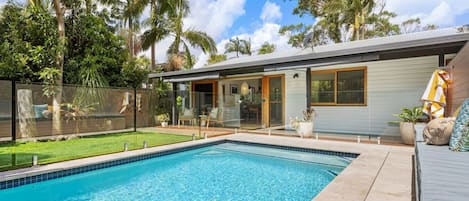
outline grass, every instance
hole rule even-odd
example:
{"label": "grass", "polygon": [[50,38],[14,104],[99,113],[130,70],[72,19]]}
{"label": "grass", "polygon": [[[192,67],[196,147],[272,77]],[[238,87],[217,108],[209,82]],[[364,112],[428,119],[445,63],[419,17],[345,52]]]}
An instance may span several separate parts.
{"label": "grass", "polygon": [[118,152],[122,152],[124,148],[124,143],[128,143],[128,150],[143,149],[143,141],[147,141],[147,146],[150,147],[183,142],[192,140],[191,136],[158,133],[140,132],[131,132],[127,133],[111,134],[85,137],[63,141],[32,142],[0,144],[0,171],[15,169],[31,166],[32,157],[34,154],[38,155],[38,164],[46,164],[94,156],[108,154]]}

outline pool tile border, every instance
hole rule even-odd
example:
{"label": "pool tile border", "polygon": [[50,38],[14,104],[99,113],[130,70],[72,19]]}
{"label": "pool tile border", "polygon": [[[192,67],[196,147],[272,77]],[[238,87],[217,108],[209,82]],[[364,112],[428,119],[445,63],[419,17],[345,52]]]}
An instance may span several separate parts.
{"label": "pool tile border", "polygon": [[150,153],[109,161],[96,163],[64,170],[52,171],[54,172],[40,173],[35,175],[12,179],[10,180],[0,181],[0,190],[2,190],[16,187],[29,184],[45,181],[63,177],[73,175],[91,171],[134,162],[162,156],[186,151],[209,146],[226,143],[231,143],[251,145],[263,147],[273,148],[296,151],[329,155],[356,158],[360,155],[356,153],[351,153],[331,151],[308,148],[303,148],[290,146],[276,145],[253,142],[248,142],[233,140],[224,139],[222,140],[193,145]]}
{"label": "pool tile border", "polygon": [[311,148],[305,148],[289,146],[279,145],[275,145],[262,143],[252,142],[237,141],[233,140],[227,140],[224,142],[229,142],[239,144],[244,144],[258,146],[263,147],[280,149],[294,151],[304,152],[321,154],[328,155],[344,157],[356,158],[361,154],[355,153],[342,152],[334,151],[323,150]]}

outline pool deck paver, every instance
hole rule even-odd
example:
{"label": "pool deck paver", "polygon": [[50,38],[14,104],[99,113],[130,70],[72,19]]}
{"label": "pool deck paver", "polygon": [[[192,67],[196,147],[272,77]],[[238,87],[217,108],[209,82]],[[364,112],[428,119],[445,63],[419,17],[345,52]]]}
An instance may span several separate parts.
{"label": "pool deck paver", "polygon": [[151,153],[159,152],[194,145],[202,144],[224,140],[231,140],[289,146],[342,152],[359,153],[360,155],[346,168],[313,199],[315,201],[379,201],[383,200],[402,201],[411,201],[412,169],[412,163],[413,147],[366,144],[362,144],[347,142],[296,138],[291,137],[245,134],[232,134],[206,139],[131,151],[87,158],[22,169],[3,172],[0,172],[0,181],[8,180],[45,173],[109,161]]}

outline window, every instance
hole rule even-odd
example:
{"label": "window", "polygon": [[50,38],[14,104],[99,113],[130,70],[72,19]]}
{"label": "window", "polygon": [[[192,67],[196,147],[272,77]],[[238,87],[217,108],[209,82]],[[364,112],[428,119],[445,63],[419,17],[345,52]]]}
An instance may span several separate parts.
{"label": "window", "polygon": [[366,105],[366,67],[360,67],[358,68],[353,68],[318,71],[311,71],[311,101],[313,105]]}

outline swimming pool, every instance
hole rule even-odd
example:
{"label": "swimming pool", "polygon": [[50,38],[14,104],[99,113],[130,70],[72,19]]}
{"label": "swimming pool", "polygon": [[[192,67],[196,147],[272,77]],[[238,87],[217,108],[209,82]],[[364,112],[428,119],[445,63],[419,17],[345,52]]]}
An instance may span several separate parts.
{"label": "swimming pool", "polygon": [[17,187],[0,190],[0,199],[5,200],[146,200],[278,200],[311,200],[351,162],[353,158],[343,156],[273,148],[269,146],[258,146],[236,143],[223,143],[126,164],[73,175]]}

